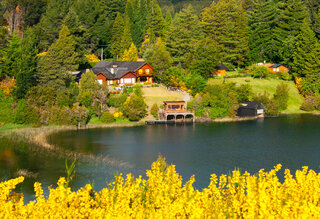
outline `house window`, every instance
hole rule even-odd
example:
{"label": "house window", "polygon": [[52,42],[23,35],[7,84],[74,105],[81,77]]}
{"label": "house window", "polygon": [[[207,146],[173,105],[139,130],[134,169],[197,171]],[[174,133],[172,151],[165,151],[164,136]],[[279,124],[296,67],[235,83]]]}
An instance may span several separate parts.
{"label": "house window", "polygon": [[147,67],[146,72],[146,74],[149,74],[149,69]]}
{"label": "house window", "polygon": [[142,74],[143,72],[143,70],[141,69],[139,69],[139,74]]}
{"label": "house window", "polygon": [[109,84],[113,84],[113,80],[108,81],[111,83]]}
{"label": "house window", "polygon": [[121,84],[123,84],[123,78],[121,78]]}
{"label": "house window", "polygon": [[124,81],[125,84],[131,84],[132,83],[131,78],[125,78]]}
{"label": "house window", "polygon": [[102,79],[99,79],[97,80],[99,84],[102,84],[103,80],[102,82]]}

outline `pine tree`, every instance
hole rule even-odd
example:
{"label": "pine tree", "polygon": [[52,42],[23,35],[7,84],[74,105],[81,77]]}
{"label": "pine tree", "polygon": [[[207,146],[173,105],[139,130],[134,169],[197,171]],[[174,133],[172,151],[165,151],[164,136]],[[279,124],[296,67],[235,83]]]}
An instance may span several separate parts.
{"label": "pine tree", "polygon": [[195,73],[202,75],[205,79],[209,77],[213,74],[216,69],[216,67],[219,63],[220,58],[220,53],[219,48],[217,44],[217,42],[215,42],[210,38],[204,38],[204,39],[200,41],[199,45],[196,46],[196,50],[191,66],[191,70],[194,74]]}
{"label": "pine tree", "polygon": [[9,77],[15,76],[16,72],[20,70],[19,68],[21,60],[21,45],[22,41],[18,36],[16,32],[13,32],[10,37],[7,48],[6,48],[4,53],[3,62],[5,64],[5,68],[0,68],[0,70],[4,72],[0,72],[0,77],[3,77],[4,75],[11,76]]}
{"label": "pine tree", "polygon": [[318,13],[320,8],[320,1],[318,0],[306,0],[305,3],[307,7],[309,18],[310,16],[310,22],[313,30],[316,31],[318,30],[319,26],[318,26],[320,22],[320,18]]}
{"label": "pine tree", "polygon": [[157,2],[154,0],[150,0],[152,1],[151,4],[152,4],[149,12],[148,21],[148,28],[150,29],[151,35],[151,40],[153,41],[158,37],[163,37],[165,25],[164,19],[162,14],[161,9]]}
{"label": "pine tree", "polygon": [[296,46],[293,55],[293,59],[292,70],[295,76],[300,77],[307,77],[315,69],[320,69],[320,45],[318,40],[315,35],[314,31],[312,30],[309,22],[308,22],[306,18],[301,26],[301,31],[297,38]]}
{"label": "pine tree", "polygon": [[62,28],[59,34],[59,37],[57,41],[49,47],[47,54],[41,57],[38,66],[38,79],[40,85],[45,86],[53,87],[57,89],[61,89],[66,87],[70,83],[71,77],[70,71],[75,71],[78,67],[78,63],[79,59],[78,55],[75,51],[76,42],[70,34],[69,28],[62,24]]}
{"label": "pine tree", "polygon": [[59,32],[63,20],[68,11],[70,5],[69,4],[70,0],[58,0],[60,1],[52,0],[48,0],[47,8],[41,20],[40,25],[42,30],[41,41],[43,48],[48,48],[57,38],[58,40]]}
{"label": "pine tree", "polygon": [[122,17],[119,12],[117,15],[113,23],[112,30],[112,34],[111,43],[110,52],[114,58],[118,59],[122,53],[123,53],[124,49],[122,45],[122,37],[124,29],[124,22]]}
{"label": "pine tree", "polygon": [[121,42],[123,49],[127,50],[129,49],[131,44],[132,44],[131,32],[130,27],[130,21],[128,15],[125,19],[125,24],[122,36],[122,44]]}
{"label": "pine tree", "polygon": [[220,1],[212,3],[209,7],[204,9],[201,15],[201,25],[206,35],[210,37],[219,44],[220,50],[224,53],[221,61],[230,66],[231,67],[241,65],[243,65],[247,55],[248,51],[248,36],[249,38],[246,22],[247,24],[245,11],[242,6],[238,1],[234,0],[220,0]]}
{"label": "pine tree", "polygon": [[134,46],[133,42],[128,50],[125,50],[124,55],[123,53],[122,61],[137,61],[138,59],[137,49],[135,45]]}
{"label": "pine tree", "polygon": [[171,10],[167,10],[165,18],[165,29],[167,30],[170,26],[172,23],[172,15],[170,11]]}
{"label": "pine tree", "polygon": [[155,44],[150,47],[145,53],[144,59],[153,67],[155,75],[155,80],[161,81],[162,77],[164,77],[164,74],[166,74],[172,63],[172,58],[171,60],[170,54],[166,49],[166,45],[162,42],[161,38],[158,38]]}
{"label": "pine tree", "polygon": [[250,47],[249,58],[251,62],[256,63],[265,61],[276,62],[277,59],[276,56],[278,53],[278,47],[274,44],[276,35],[274,33],[274,29],[277,24],[277,5],[274,1],[270,0],[264,1],[266,0],[257,0],[254,4],[252,9],[249,13],[249,22],[250,36],[249,43]]}
{"label": "pine tree", "polygon": [[19,71],[16,72],[16,85],[17,87],[15,93],[16,97],[20,99],[25,97],[26,94],[31,87],[36,86],[37,61],[35,58],[38,53],[39,35],[38,37],[37,31],[31,28],[28,28],[25,32],[21,47],[21,61],[19,67]]}
{"label": "pine tree", "polygon": [[298,34],[299,34],[301,25],[303,21],[307,16],[307,12],[306,8],[304,4],[301,0],[287,0],[284,2],[279,2],[279,14],[277,26],[274,31],[276,35],[276,39],[275,44],[279,49],[278,56],[278,60],[273,60],[277,62],[285,64],[290,66],[292,62],[292,56]]}
{"label": "pine tree", "polygon": [[193,55],[195,51],[195,45],[197,41],[201,39],[201,33],[199,27],[199,22],[194,10],[190,4],[187,8],[182,9],[178,14],[174,20],[168,32],[168,36],[167,43],[168,50],[176,63],[180,62],[184,64],[190,63]]}

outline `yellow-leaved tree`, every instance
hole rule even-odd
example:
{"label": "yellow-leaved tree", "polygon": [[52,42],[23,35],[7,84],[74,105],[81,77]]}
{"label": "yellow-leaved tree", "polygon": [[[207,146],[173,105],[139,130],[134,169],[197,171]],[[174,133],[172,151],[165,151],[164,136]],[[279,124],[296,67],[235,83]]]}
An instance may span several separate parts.
{"label": "yellow-leaved tree", "polygon": [[124,51],[122,58],[122,61],[136,61],[138,60],[138,56],[137,47],[133,44],[135,43],[131,43],[131,45],[129,49]]}

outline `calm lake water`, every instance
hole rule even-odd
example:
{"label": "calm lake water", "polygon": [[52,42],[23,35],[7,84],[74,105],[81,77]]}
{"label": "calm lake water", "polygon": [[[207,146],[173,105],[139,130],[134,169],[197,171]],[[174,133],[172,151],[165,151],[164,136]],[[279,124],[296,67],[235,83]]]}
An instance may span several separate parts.
{"label": "calm lake water", "polygon": [[[161,125],[121,128],[94,129],[62,132],[52,135],[49,140],[63,150],[74,152],[78,155],[75,179],[72,183],[72,187],[76,189],[88,183],[94,183],[96,192],[106,186],[108,182],[112,181],[115,174],[131,172],[136,176],[145,174],[145,170],[150,168],[152,162],[156,160],[159,154],[163,155],[169,164],[175,164],[178,171],[186,182],[194,173],[196,180],[195,185],[198,190],[208,186],[210,174],[228,174],[237,167],[242,171],[246,170],[253,174],[262,168],[269,170],[278,163],[283,164],[282,173],[285,168],[295,171],[306,165],[318,172],[320,171],[320,116],[304,115],[289,115],[276,118],[266,118],[261,120],[240,122],[175,125]],[[44,188],[55,184],[60,176],[65,176],[65,161],[66,157],[64,152],[50,153],[35,146],[24,143],[14,144],[2,139],[0,143],[0,174],[2,180],[17,176],[17,171],[24,171],[31,174],[17,190],[25,193],[25,199],[30,200],[34,198],[33,187],[34,180],[42,182]]]}

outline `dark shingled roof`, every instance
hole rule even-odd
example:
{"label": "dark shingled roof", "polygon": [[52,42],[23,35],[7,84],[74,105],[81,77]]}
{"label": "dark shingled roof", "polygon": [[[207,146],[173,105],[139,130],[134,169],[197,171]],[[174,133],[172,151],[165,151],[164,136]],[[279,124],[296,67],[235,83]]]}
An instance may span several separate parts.
{"label": "dark shingled roof", "polygon": [[240,105],[241,108],[245,108],[256,109],[264,109],[264,110],[266,109],[264,105],[260,102],[242,102]]}
{"label": "dark shingled roof", "polygon": [[165,103],[185,103],[185,101],[162,101]]}
{"label": "dark shingled roof", "polygon": [[277,68],[281,66],[285,66],[281,64],[273,64],[275,65],[269,66],[273,68]]}
{"label": "dark shingled roof", "polygon": [[223,64],[221,63],[217,65],[216,69],[219,70],[230,70]]}
{"label": "dark shingled roof", "polygon": [[[92,71],[96,74],[102,73],[109,79],[116,79],[120,78],[125,74],[130,71],[134,72],[146,63],[147,62],[139,62],[121,61],[99,61],[92,69]],[[112,72],[111,68],[112,70],[113,68],[113,74]]]}

